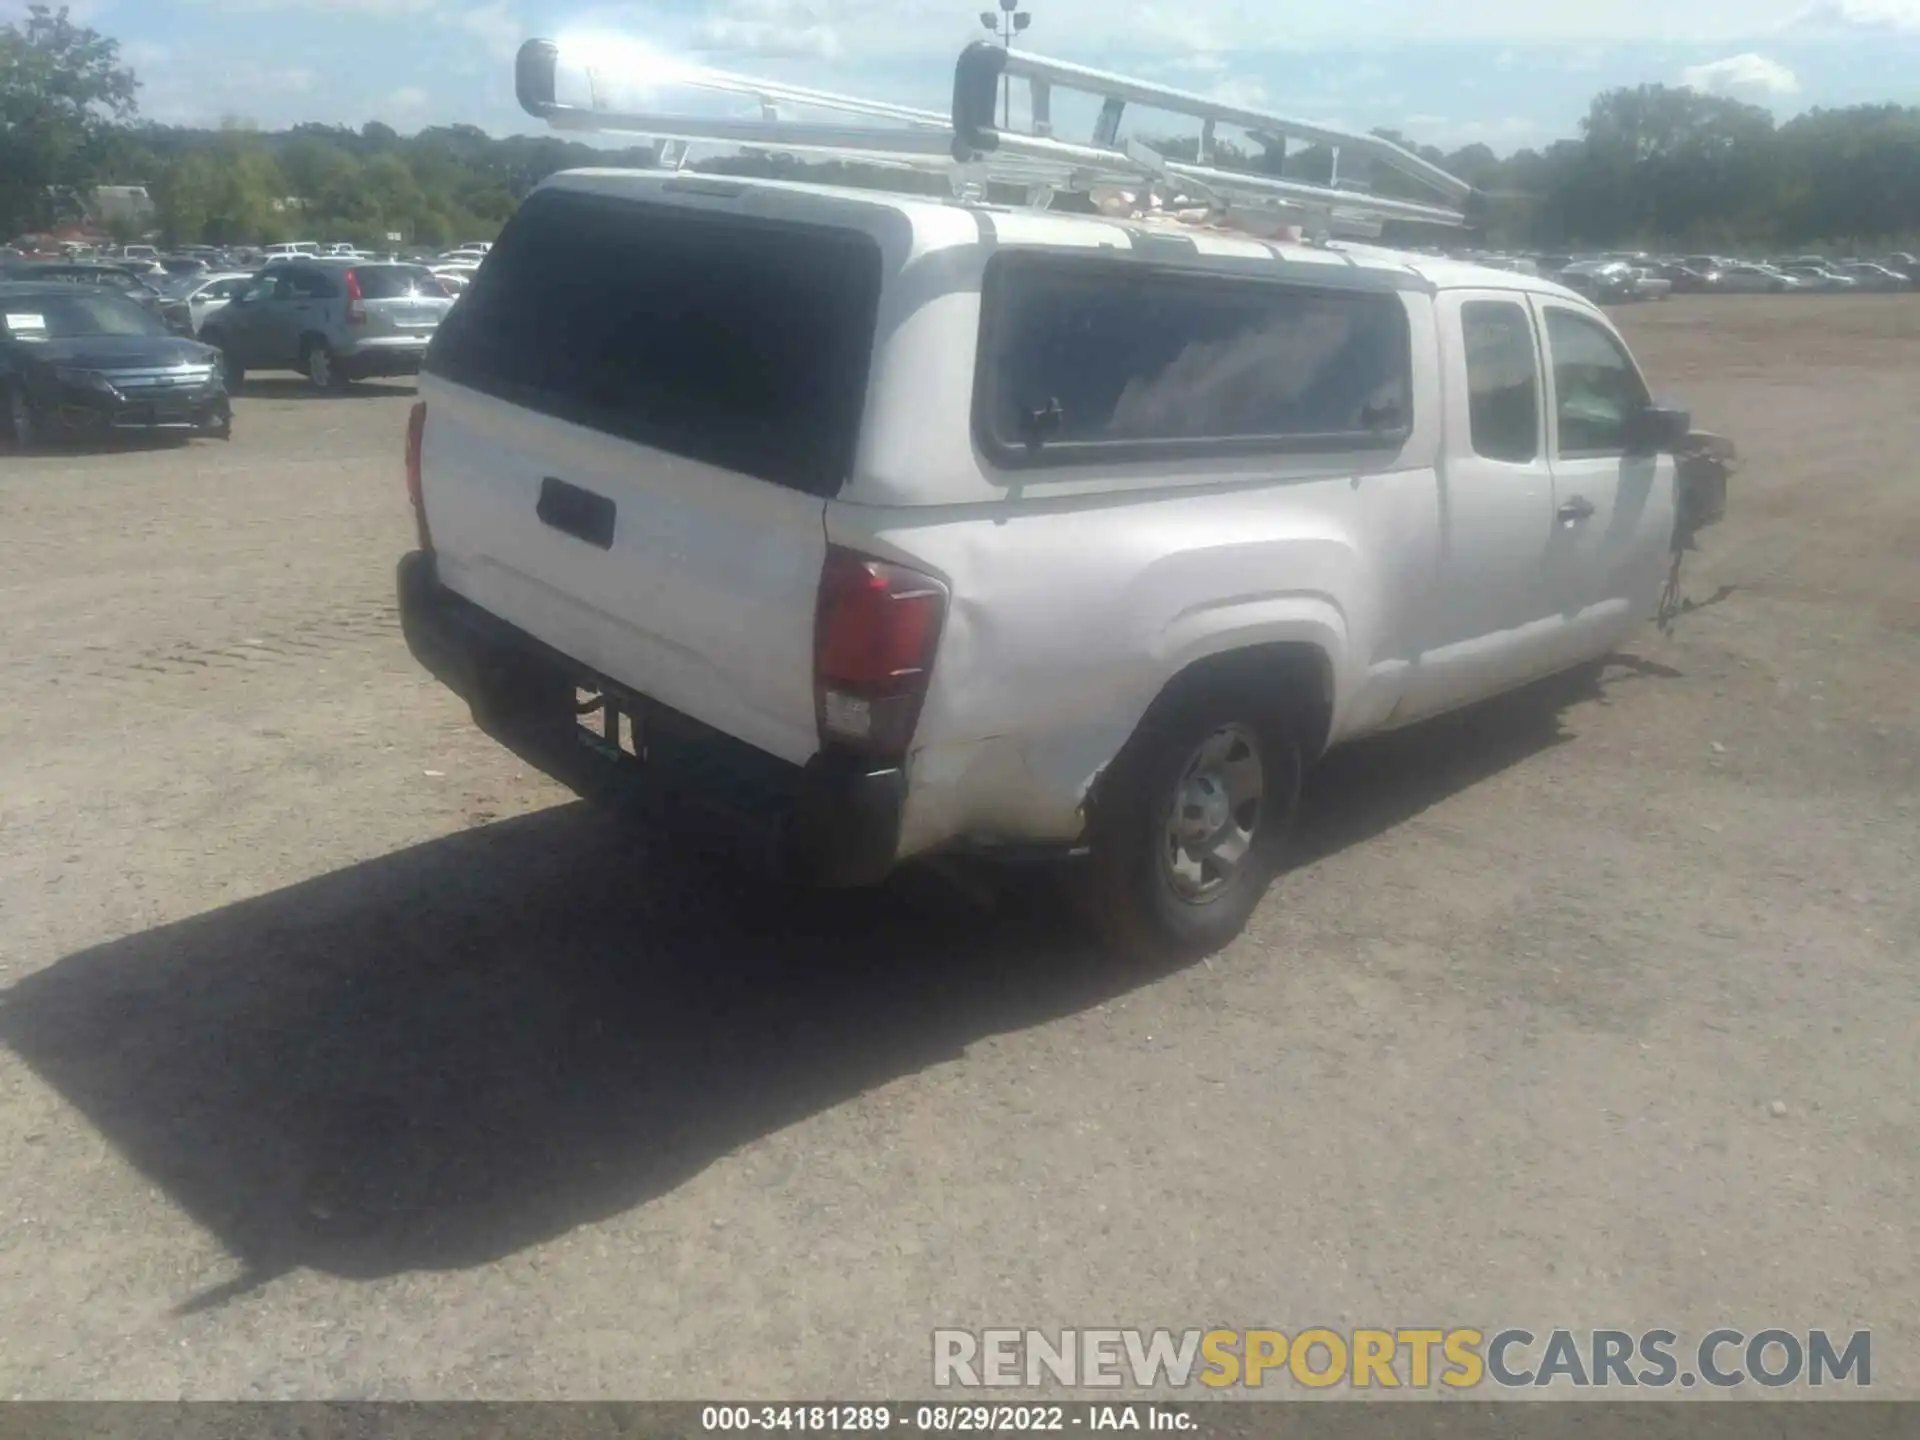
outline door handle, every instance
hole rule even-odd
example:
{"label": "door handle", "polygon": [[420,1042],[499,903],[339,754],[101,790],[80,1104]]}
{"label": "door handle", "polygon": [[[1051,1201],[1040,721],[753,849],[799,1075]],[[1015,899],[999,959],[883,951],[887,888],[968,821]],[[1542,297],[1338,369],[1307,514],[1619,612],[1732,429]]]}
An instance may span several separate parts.
{"label": "door handle", "polygon": [[1595,506],[1584,497],[1576,495],[1558,507],[1556,514],[1559,520],[1564,523],[1571,524],[1590,518],[1595,512]]}

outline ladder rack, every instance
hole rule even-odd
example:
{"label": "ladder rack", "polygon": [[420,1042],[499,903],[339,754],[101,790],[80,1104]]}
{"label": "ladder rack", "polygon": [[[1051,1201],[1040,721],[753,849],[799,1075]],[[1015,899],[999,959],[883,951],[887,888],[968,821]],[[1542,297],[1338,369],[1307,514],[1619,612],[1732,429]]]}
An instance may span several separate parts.
{"label": "ladder rack", "polygon": [[[674,67],[672,85],[755,100],[757,118],[626,111],[602,105],[603,76],[591,53],[576,57],[551,40],[526,41],[516,59],[516,92],[523,109],[561,131],[627,134],[663,142],[662,157],[679,166],[694,144],[732,145],[758,151],[809,152],[863,163],[946,173],[956,197],[973,198],[989,183],[1024,186],[1033,205],[1067,192],[1089,197],[1104,214],[1170,212],[1219,224],[1295,224],[1320,239],[1342,230],[1373,232],[1386,220],[1465,228],[1478,221],[1480,195],[1458,177],[1385,139],[1219,102],[1197,94],[979,42],[966,46],[955,65],[951,111],[946,114],[697,67]],[[1328,184],[1219,167],[1215,134],[1218,125],[1238,126],[1271,152],[1293,142],[1324,146],[1333,153]],[[1197,119],[1201,125],[1194,162],[1178,160],[1118,133],[1128,104]],[[1056,90],[1096,97],[1101,105],[1091,138],[1082,143],[1056,137],[1052,116]],[[1433,196],[1420,200],[1383,196],[1339,179],[1341,166],[1355,161],[1397,172]],[[1020,131],[995,123],[1004,85],[1024,81],[1032,128]],[[579,64],[588,78],[588,104],[567,104],[557,98],[561,65]],[[848,116],[846,123],[784,118],[787,106]]]}

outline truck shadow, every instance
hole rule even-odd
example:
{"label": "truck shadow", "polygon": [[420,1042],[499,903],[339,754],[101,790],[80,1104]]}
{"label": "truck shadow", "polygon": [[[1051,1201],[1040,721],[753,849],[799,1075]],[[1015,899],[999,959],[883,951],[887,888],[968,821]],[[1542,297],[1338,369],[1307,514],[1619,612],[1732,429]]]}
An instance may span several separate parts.
{"label": "truck shadow", "polygon": [[[774,891],[749,873],[719,869],[612,815],[574,804],[454,834],[70,956],[0,993],[0,1038],[242,1263],[242,1277],[182,1304],[202,1309],[301,1266],[353,1279],[480,1264],[663,1195],[733,1149],[899,1076],[960,1056],[971,1041],[1080,1011],[1157,977],[1100,955],[1039,891],[987,910],[931,875],[908,872],[876,893],[810,897]],[[1321,855],[1361,841],[1444,796],[1562,739],[1560,690],[1536,691],[1336,757],[1305,815],[1305,847]]]}
{"label": "truck shadow", "polygon": [[1543,680],[1517,692],[1330,752],[1307,776],[1294,852],[1296,865],[1310,863],[1404,823],[1432,805],[1529,757],[1575,738],[1564,722],[1568,710],[1582,702],[1608,703],[1617,689],[1644,681],[1680,678],[1682,671],[1629,653],[1618,653],[1597,670],[1575,671]]}
{"label": "truck shadow", "polygon": [[769,895],[766,882],[687,859],[616,817],[577,803],[438,839],[68,957],[0,996],[0,1038],[242,1263],[243,1277],[186,1305],[208,1306],[300,1266],[353,1278],[479,1264],[662,1195],[731,1150],[895,1077],[959,1056],[971,1039],[1094,1005],[1138,979],[1109,969],[1056,921],[984,914],[932,877],[908,873],[881,891],[855,897]]}

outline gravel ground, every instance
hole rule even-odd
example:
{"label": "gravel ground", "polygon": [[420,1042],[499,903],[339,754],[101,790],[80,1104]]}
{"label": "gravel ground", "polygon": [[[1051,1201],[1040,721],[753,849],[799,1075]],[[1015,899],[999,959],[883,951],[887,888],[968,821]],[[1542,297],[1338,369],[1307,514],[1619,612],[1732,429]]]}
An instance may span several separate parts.
{"label": "gravel ground", "polygon": [[391,563],[410,541],[399,466],[408,385],[313,398],[289,380],[251,383],[231,443],[0,459],[6,643],[0,654],[0,1227],[0,1394],[42,1398],[846,1396],[925,1393],[933,1326],[1475,1325],[1873,1329],[1875,1391],[1919,1395],[1920,959],[1920,297],[1675,301],[1624,311],[1622,324],[1660,388],[1743,448],[1730,517],[1688,565],[1693,608],[1619,657],[1596,689],[1554,685],[1330,758],[1311,787],[1299,861],[1240,942],[1209,965],[1153,975],[1117,971],[1031,906],[983,910],[923,876],[856,900],[799,904],[586,808],[482,738],[404,652],[391,600]]}

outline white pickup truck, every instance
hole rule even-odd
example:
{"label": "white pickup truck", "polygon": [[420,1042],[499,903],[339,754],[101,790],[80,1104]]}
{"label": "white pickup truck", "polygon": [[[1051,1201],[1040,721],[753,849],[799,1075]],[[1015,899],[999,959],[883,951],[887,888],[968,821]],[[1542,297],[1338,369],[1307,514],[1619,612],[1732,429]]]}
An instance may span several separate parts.
{"label": "white pickup truck", "polygon": [[1281,864],[1303,769],[1330,746],[1437,714],[1604,656],[1654,614],[1676,540],[1676,450],[1690,433],[1686,414],[1659,405],[1605,313],[1567,289],[1534,277],[1361,247],[1289,244],[1167,222],[1049,213],[767,181],[649,172],[578,171],[554,176],[528,198],[431,344],[410,429],[408,474],[420,545],[399,567],[403,627],[418,658],[470,701],[477,723],[587,794],[639,793],[732,819],[822,884],[868,884],[917,855],[1075,853],[1094,912],[1120,943],[1164,952],[1203,953],[1236,935]]}

